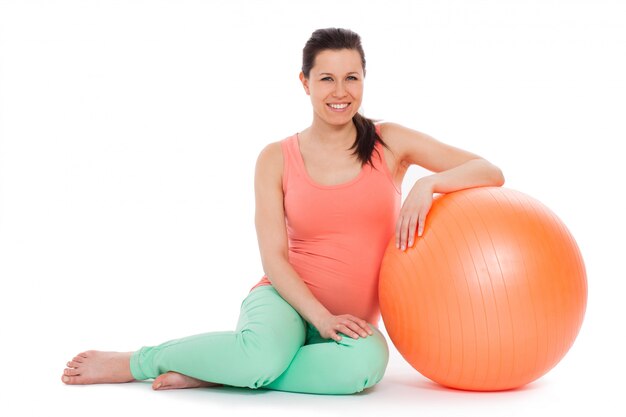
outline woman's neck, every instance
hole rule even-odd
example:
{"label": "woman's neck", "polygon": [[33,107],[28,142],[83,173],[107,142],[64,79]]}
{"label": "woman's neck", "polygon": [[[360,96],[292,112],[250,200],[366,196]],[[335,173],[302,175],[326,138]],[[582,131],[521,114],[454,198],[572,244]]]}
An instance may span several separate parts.
{"label": "woman's neck", "polygon": [[354,123],[352,122],[340,126],[327,124],[328,123],[314,121],[311,126],[304,130],[300,135],[305,137],[305,140],[313,142],[324,147],[345,149],[351,147],[355,141],[357,132]]}

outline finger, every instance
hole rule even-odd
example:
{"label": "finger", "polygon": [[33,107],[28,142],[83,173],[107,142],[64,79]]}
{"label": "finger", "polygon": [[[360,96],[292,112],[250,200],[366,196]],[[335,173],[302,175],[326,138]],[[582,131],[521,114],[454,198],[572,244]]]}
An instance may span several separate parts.
{"label": "finger", "polygon": [[350,327],[350,328],[353,332],[352,338],[357,338],[360,336],[364,338],[368,336],[368,334],[361,326],[356,323],[352,323]]}
{"label": "finger", "polygon": [[353,338],[354,339],[358,339],[359,337],[359,333],[356,331],[347,326],[344,326],[345,331],[342,332],[345,334]]}
{"label": "finger", "polygon": [[405,223],[403,226],[401,242],[401,247],[403,251],[409,246],[411,246],[414,239],[415,231],[417,227],[417,215],[412,215],[405,218]]}
{"label": "finger", "polygon": [[401,229],[400,238],[400,249],[404,251],[406,248],[406,243],[408,239],[408,232],[410,220],[410,217],[404,217]]}
{"label": "finger", "polygon": [[365,320],[361,319],[357,317],[352,316],[353,320],[367,333],[371,335],[373,334],[368,322]]}
{"label": "finger", "polygon": [[400,249],[401,232],[402,228],[403,218],[404,217],[400,216],[397,221],[396,226],[395,236],[396,240],[396,248],[399,249]]}
{"label": "finger", "polygon": [[421,237],[423,234],[425,223],[426,217],[426,213],[421,213],[423,214],[420,214],[418,226],[418,237]]}
{"label": "finger", "polygon": [[341,336],[334,330],[331,330],[330,338],[338,342],[339,341],[341,340]]}
{"label": "finger", "polygon": [[[355,320],[348,323],[347,326],[349,329],[353,331],[353,333],[352,337],[357,338],[358,338],[359,335],[364,338],[368,336],[368,332],[365,329],[364,325],[362,324],[363,320],[359,319],[355,319]],[[365,322],[365,326],[367,325]]]}
{"label": "finger", "polygon": [[341,322],[343,323],[336,325],[336,329],[341,332],[347,336],[357,339],[358,335],[351,327],[356,325],[352,322]]}
{"label": "finger", "polygon": [[416,230],[418,226],[418,216],[411,216],[411,220],[410,218],[408,233],[409,231],[408,243],[408,247],[412,247],[415,239],[415,236]]}

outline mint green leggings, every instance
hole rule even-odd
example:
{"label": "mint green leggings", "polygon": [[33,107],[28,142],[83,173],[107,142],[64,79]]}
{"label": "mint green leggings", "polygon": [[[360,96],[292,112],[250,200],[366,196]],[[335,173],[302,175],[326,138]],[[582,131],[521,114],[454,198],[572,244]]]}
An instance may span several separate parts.
{"label": "mint green leggings", "polygon": [[331,339],[324,339],[314,327],[305,321],[293,307],[285,301],[271,285],[257,287],[251,291],[241,304],[240,316],[235,331],[211,332],[170,341],[154,347],[145,347],[133,353],[131,360],[131,372],[136,380],[154,378],[168,371],[173,371],[199,379],[231,386],[268,389],[303,393],[326,394],[352,394],[374,385],[382,379],[388,362],[389,352],[385,338],[375,326],[371,325],[373,335],[357,339],[341,334],[342,339],[338,342]]}

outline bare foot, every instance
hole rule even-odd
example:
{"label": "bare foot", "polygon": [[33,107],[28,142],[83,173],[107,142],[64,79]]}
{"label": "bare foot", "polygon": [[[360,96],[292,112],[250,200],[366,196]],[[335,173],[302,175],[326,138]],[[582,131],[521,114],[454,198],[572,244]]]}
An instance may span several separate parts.
{"label": "bare foot", "polygon": [[152,386],[154,390],[160,390],[179,389],[190,388],[209,387],[222,386],[222,384],[208,382],[190,377],[176,372],[171,371],[157,377]]}
{"label": "bare foot", "polygon": [[66,384],[73,385],[129,382],[134,380],[130,370],[130,357],[132,352],[114,352],[86,351],[73,358],[73,360],[67,363],[67,368],[63,371],[62,381]]}

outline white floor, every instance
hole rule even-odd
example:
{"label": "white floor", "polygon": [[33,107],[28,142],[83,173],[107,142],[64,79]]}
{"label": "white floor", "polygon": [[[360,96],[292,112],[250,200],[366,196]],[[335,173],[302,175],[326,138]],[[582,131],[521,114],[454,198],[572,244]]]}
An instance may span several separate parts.
{"label": "white floor", "polygon": [[268,416],[348,415],[435,416],[529,416],[582,415],[625,416],[626,408],[620,395],[623,388],[622,365],[614,362],[615,347],[609,349],[606,355],[588,355],[593,347],[590,335],[583,331],[576,344],[561,363],[541,379],[518,390],[493,393],[476,393],[445,389],[422,377],[407,364],[393,347],[389,366],[383,380],[373,388],[352,396],[330,396],[287,393],[274,391],[227,387],[159,392],[152,391],[149,381],[126,384],[90,386],[66,386],[58,380],[67,355],[59,342],[52,342],[49,350],[40,345],[34,352],[38,357],[34,362],[30,355],[21,358],[17,349],[13,350],[14,356],[4,355],[3,377],[0,382],[1,408],[4,416],[43,415],[50,412],[65,416],[102,416],[139,414],[152,416],[179,415],[239,415]]}

